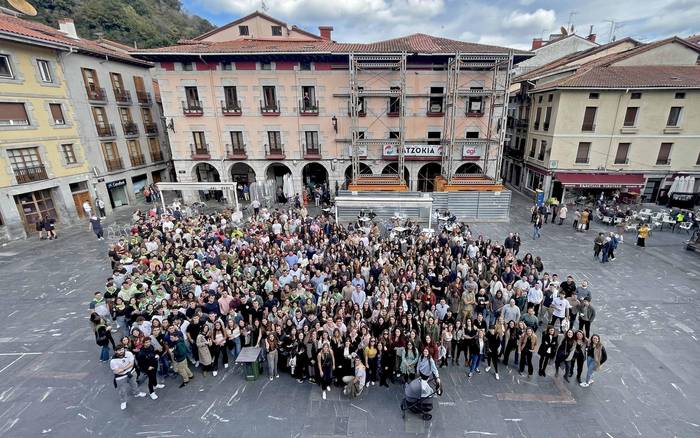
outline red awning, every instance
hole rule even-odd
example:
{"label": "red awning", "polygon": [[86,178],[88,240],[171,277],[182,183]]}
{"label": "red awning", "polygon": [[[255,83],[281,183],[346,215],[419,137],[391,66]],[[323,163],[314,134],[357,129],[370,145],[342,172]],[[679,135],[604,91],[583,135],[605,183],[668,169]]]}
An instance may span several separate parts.
{"label": "red awning", "polygon": [[572,173],[556,172],[555,177],[562,185],[571,187],[592,188],[612,188],[635,187],[641,187],[645,185],[645,177],[641,174],[582,173]]}

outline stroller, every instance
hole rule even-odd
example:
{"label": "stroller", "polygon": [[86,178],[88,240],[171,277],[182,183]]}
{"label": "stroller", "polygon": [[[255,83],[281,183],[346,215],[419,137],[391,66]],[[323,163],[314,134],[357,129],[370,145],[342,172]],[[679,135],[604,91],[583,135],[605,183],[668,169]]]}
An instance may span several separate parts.
{"label": "stroller", "polygon": [[405,414],[407,410],[422,416],[423,420],[429,421],[433,418],[430,412],[433,408],[432,398],[436,395],[442,395],[442,390],[438,381],[433,377],[422,375],[421,376],[406,384],[404,392],[405,396],[401,403],[402,418],[405,418]]}

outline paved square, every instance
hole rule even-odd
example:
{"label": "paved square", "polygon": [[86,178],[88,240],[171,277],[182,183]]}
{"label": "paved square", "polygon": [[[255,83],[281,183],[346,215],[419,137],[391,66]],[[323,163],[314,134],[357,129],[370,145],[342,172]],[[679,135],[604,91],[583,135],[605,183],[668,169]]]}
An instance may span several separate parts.
{"label": "paved square", "polygon": [[593,331],[601,334],[610,357],[591,389],[541,376],[523,381],[513,369],[503,372],[500,382],[483,373],[467,381],[463,367],[441,368],[446,393],[436,400],[433,420],[427,423],[410,413],[403,420],[399,407],[403,389],[396,384],[388,388],[372,387],[356,400],[348,400],[334,388],[324,401],[317,385],[299,384],[286,374],[273,382],[264,379],[247,383],[238,367],[205,379],[200,375],[186,388],[178,389],[179,380],[169,378],[157,401],[136,398],[122,413],[109,369],[98,361],[99,355],[85,312],[93,291],[102,289],[109,270],[105,246],[83,227],[63,231],[56,242],[31,240],[0,247],[0,321],[0,436],[36,437],[41,436],[177,437],[200,436],[315,437],[377,436],[504,437],[560,437],[585,436],[608,437],[700,437],[700,384],[696,381],[700,364],[698,294],[700,270],[700,255],[683,250],[682,242],[686,235],[656,232],[645,249],[634,247],[629,233],[614,262],[603,266],[592,258],[593,229],[587,234],[574,233],[570,226],[544,225],[541,240],[531,240],[527,200],[515,195],[510,224],[475,224],[476,233],[502,240],[507,231],[519,231],[523,236],[521,255],[528,252],[542,256],[547,271],[589,280],[598,314]]}

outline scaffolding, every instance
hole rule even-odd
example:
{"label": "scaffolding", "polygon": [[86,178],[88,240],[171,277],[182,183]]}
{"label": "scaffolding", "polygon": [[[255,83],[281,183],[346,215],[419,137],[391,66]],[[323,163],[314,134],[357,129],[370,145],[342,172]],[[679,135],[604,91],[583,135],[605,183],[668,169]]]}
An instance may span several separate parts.
{"label": "scaffolding", "polygon": [[[390,190],[405,190],[404,163],[406,88],[406,65],[407,57],[406,52],[398,54],[376,55],[350,53],[349,58],[349,65],[352,167],[352,186],[359,186],[365,184],[377,184],[378,188],[384,187]],[[360,171],[361,148],[365,150],[373,145],[390,146],[396,147],[397,162],[396,175],[362,175]],[[372,127],[375,123],[383,123],[384,117],[390,114],[399,119],[398,138],[386,139],[366,139],[360,136],[359,117],[369,117],[368,128]],[[364,99],[377,98],[390,98],[386,109],[377,112],[369,111]],[[398,81],[391,82],[385,75],[385,71],[398,72],[399,76]]]}
{"label": "scaffolding", "polygon": [[[507,109],[513,54],[511,50],[506,54],[491,54],[485,55],[457,53],[447,61],[447,88],[445,92],[445,114],[442,138],[442,175],[444,183],[440,186],[476,184],[482,186],[490,180],[493,184],[499,182],[501,160],[507,115]],[[465,159],[464,152],[467,146],[473,146],[475,151],[482,147],[482,160],[474,161],[483,165],[481,175],[460,175],[454,171],[456,148],[459,152],[459,162]],[[468,119],[479,125],[479,132],[485,132],[485,136],[478,138],[464,138],[456,133],[466,127]],[[490,88],[471,86],[473,76],[464,72],[490,72]],[[469,101],[471,97],[480,98],[480,111],[486,106],[488,112],[472,112]],[[493,161],[493,179],[488,176],[488,168]],[[459,113],[464,106],[465,114]],[[473,114],[481,117],[469,117]],[[464,100],[468,101],[463,105]]]}

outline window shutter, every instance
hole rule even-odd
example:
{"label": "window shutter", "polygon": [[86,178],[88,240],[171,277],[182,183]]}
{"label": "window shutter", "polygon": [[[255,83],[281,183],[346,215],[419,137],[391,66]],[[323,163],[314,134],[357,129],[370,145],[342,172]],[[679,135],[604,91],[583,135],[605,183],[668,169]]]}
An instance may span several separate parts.
{"label": "window shutter", "polygon": [[0,120],[21,120],[28,121],[28,118],[25,107],[23,103],[9,103],[0,103]]}
{"label": "window shutter", "polygon": [[625,164],[627,161],[628,154],[630,145],[630,143],[619,143],[615,159],[615,164]]}
{"label": "window shutter", "polygon": [[638,107],[627,107],[624,122],[624,126],[625,126],[629,127],[634,126],[636,120],[638,109]]}
{"label": "window shutter", "polygon": [[588,161],[589,154],[591,142],[581,142],[578,147],[576,159],[576,163],[587,163]]}

